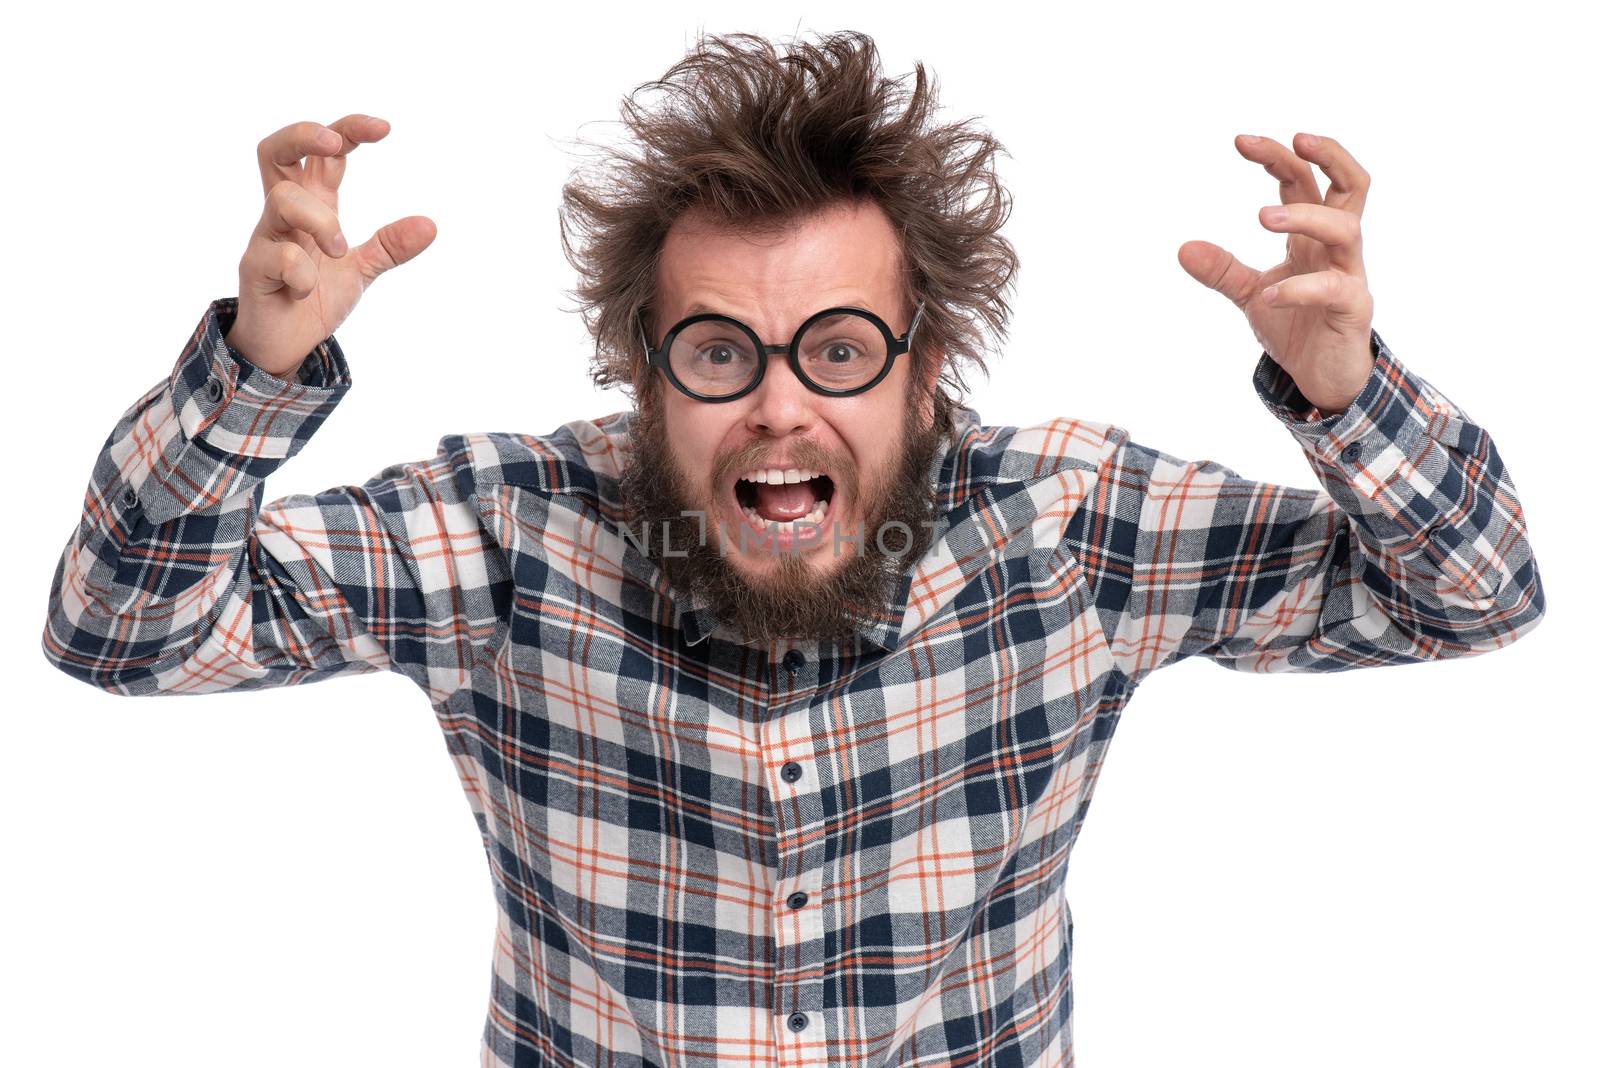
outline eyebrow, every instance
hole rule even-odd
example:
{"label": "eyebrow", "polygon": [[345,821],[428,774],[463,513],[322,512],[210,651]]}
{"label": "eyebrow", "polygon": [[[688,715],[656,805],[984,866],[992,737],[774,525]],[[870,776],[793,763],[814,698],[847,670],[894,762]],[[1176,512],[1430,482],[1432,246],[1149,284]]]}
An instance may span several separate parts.
{"label": "eyebrow", "polygon": [[[707,304],[696,302],[689,307],[684,313],[684,317],[705,313],[729,314]],[[830,307],[856,307],[870,310],[868,303],[859,299],[852,299],[828,305]]]}

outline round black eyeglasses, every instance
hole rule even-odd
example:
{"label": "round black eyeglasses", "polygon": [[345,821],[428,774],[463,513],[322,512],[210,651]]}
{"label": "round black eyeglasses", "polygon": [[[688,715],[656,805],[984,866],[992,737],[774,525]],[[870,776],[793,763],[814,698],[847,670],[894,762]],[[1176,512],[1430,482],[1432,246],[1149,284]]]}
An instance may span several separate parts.
{"label": "round black eyeglasses", "polygon": [[819,311],[802,323],[788,345],[765,345],[750,327],[733,317],[712,312],[688,316],[670,329],[659,348],[651,348],[642,315],[639,324],[649,366],[661,369],[676,388],[693,399],[714,403],[736,400],[751,392],[762,382],[770,355],[785,354],[795,376],[812,391],[826,396],[843,397],[860,394],[879,384],[890,372],[895,358],[908,352],[922,316],[924,302],[918,302],[907,334],[897,339],[883,319],[864,309],[840,306]]}

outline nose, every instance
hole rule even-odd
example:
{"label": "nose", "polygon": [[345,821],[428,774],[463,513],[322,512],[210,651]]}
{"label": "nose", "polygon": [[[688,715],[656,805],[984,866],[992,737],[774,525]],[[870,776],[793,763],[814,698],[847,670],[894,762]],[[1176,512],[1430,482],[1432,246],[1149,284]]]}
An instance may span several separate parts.
{"label": "nose", "polygon": [[761,383],[752,393],[746,419],[748,428],[753,432],[776,437],[807,432],[812,428],[815,418],[813,403],[818,397],[801,382],[782,355],[769,358]]}

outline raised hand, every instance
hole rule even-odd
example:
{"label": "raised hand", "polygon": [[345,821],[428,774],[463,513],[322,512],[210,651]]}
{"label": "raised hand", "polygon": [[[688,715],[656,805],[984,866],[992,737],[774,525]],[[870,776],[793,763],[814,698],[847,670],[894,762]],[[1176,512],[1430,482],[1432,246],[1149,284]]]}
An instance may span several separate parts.
{"label": "raised hand", "polygon": [[[1188,241],[1177,250],[1180,263],[1191,276],[1227,297],[1244,312],[1261,347],[1292,377],[1302,394],[1326,415],[1342,411],[1354,400],[1373,371],[1370,340],[1373,306],[1363,267],[1360,220],[1371,178],[1338,141],[1301,132],[1293,150],[1269,138],[1240,135],[1234,147],[1278,180],[1282,206],[1262,208],[1259,221],[1268,229],[1289,234],[1285,261],[1263,272],[1252,269],[1218,246],[1204,241]],[[1316,164],[1331,180],[1325,199],[1308,162]]]}
{"label": "raised hand", "polygon": [[367,286],[380,274],[413,258],[433,241],[437,228],[426,216],[408,216],[383,226],[361,245],[349,250],[337,216],[339,186],[349,154],[361,143],[380,141],[390,130],[387,121],[374,117],[354,113],[326,126],[305,121],[284,127],[259,142],[257,155],[265,196],[264,210],[239,264],[240,291],[237,317],[226,335],[228,342],[257,367],[279,377],[290,377],[307,355],[345,320]]}

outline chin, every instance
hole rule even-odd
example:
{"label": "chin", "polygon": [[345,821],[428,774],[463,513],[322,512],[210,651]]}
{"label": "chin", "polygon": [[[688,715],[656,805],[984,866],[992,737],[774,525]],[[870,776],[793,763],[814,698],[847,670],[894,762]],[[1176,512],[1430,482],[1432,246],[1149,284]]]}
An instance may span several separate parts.
{"label": "chin", "polygon": [[830,542],[810,549],[771,551],[749,548],[741,552],[731,546],[725,556],[732,570],[753,584],[791,584],[797,578],[796,569],[803,569],[806,574],[818,581],[826,580],[843,568],[853,554],[852,547],[844,547],[835,556]]}

